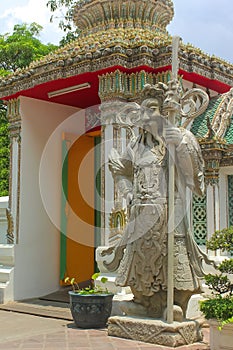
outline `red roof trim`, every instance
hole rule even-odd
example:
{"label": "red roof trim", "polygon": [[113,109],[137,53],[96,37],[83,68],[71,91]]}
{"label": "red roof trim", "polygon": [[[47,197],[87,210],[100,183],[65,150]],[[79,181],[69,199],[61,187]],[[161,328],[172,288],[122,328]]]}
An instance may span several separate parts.
{"label": "red roof trim", "polygon": [[[18,92],[12,95],[3,97],[2,100],[7,100],[15,98],[19,96],[24,96],[43,100],[58,103],[85,108],[89,106],[95,105],[100,103],[100,100],[98,96],[98,76],[104,74],[112,72],[118,69],[126,73],[137,72],[143,70],[155,73],[171,70],[171,65],[155,69],[147,66],[141,66],[131,69],[119,66],[110,67],[96,72],[88,72],[71,77],[51,81],[37,85],[32,88]],[[187,72],[183,70],[179,70],[179,74],[182,75],[184,79],[194,83],[213,90],[219,93],[225,93],[232,87],[219,81],[207,78],[195,73]],[[48,92],[65,88],[71,86],[84,83],[84,82],[88,82],[91,84],[91,88],[78,91],[60,96],[55,97],[48,99]]]}

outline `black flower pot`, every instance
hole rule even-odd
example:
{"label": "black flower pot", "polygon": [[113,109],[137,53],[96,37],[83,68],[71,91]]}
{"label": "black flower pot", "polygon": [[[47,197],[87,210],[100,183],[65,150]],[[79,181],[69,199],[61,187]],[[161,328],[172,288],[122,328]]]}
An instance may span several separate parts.
{"label": "black flower pot", "polygon": [[82,295],[75,292],[71,291],[69,292],[70,300],[70,307],[73,319],[77,327],[82,328],[102,328],[106,326],[108,318],[110,317],[112,308],[112,301],[114,294],[98,294]]}

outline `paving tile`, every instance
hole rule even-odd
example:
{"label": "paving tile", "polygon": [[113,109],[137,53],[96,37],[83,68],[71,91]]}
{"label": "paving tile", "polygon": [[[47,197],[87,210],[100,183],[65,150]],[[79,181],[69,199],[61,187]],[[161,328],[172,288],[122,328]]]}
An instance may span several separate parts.
{"label": "paving tile", "polygon": [[74,347],[69,347],[66,349],[71,350],[93,350],[93,348],[91,347],[81,347],[78,346]]}
{"label": "paving tile", "polygon": [[68,344],[67,348],[70,350],[70,349],[74,349],[78,348],[79,349],[86,350],[87,348],[89,349],[93,349],[93,347],[89,346],[86,344],[79,344],[79,342],[75,343],[77,344]]}
{"label": "paving tile", "polygon": [[43,349],[44,343],[37,343],[29,342],[27,343],[23,343],[22,346],[23,349],[27,349],[28,350],[29,348],[38,349]]}
{"label": "paving tile", "polygon": [[104,343],[101,345],[100,344],[98,345],[92,346],[91,349],[98,350],[115,350],[115,348],[112,344],[108,344]]}
{"label": "paving tile", "polygon": [[112,343],[117,345],[121,345],[130,346],[130,344],[135,344],[135,341],[133,341],[129,339],[118,338],[108,337],[110,338]]}
{"label": "paving tile", "polygon": [[167,347],[155,345],[145,345],[147,346],[142,345],[137,348],[140,350],[163,350],[167,349]]}
{"label": "paving tile", "polygon": [[30,346],[29,347],[25,348],[27,347],[22,347],[19,349],[25,350],[23,349],[30,350],[38,350],[38,349],[42,350],[43,349],[44,350],[44,347],[43,346],[39,348],[38,347]]}
{"label": "paving tile", "polygon": [[[48,346],[50,347],[45,346],[44,345],[43,350],[57,350],[57,348],[53,346]],[[63,349],[66,350],[67,350],[67,348]],[[31,350],[32,350],[32,349],[31,348]],[[33,350],[34,350],[34,349],[33,348]]]}
{"label": "paving tile", "polygon": [[2,344],[0,344],[0,348],[1,350],[18,349],[20,348],[20,344],[4,343]]}
{"label": "paving tile", "polygon": [[[139,342],[133,340],[108,336],[107,329],[83,329],[77,328],[74,324],[64,320],[48,319],[41,317],[23,314],[21,315],[0,310],[0,322],[1,326],[0,341],[0,350],[74,350],[174,350],[173,348]],[[179,347],[176,350],[209,350],[209,329],[204,327],[203,332],[204,338],[202,343]]]}
{"label": "paving tile", "polygon": [[77,346],[76,347],[78,346],[83,348],[88,347],[90,347],[91,346],[89,342],[81,342],[77,339],[76,341],[71,341],[73,342],[68,341],[67,344],[68,347],[73,347]]}

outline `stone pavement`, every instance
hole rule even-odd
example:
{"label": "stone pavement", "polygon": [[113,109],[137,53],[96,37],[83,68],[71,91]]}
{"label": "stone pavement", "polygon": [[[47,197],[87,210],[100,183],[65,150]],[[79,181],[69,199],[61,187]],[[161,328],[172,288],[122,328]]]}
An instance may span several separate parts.
{"label": "stone pavement", "polygon": [[[76,328],[72,321],[68,319],[60,319],[55,315],[54,319],[51,314],[46,317],[40,317],[38,312],[37,315],[20,312],[27,311],[26,309],[20,311],[18,305],[18,311],[8,311],[1,309],[0,312],[0,350],[11,350],[15,349],[30,350],[91,350],[167,350],[172,348],[143,343],[136,341],[107,336],[107,329],[96,329],[84,330]],[[184,346],[175,348],[179,350],[205,350],[209,349],[209,332],[208,328],[203,328],[204,339],[202,343]]]}

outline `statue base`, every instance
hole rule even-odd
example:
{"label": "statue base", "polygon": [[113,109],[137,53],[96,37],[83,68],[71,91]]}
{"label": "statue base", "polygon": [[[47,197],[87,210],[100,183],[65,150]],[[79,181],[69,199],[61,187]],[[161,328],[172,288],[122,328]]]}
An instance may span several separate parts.
{"label": "statue base", "polygon": [[161,320],[155,319],[135,317],[123,316],[113,316],[108,319],[108,335],[140,341],[153,344],[166,346],[171,347],[176,347],[195,343],[201,341],[203,338],[201,330],[201,322],[190,320],[182,322],[176,322],[169,324]]}

